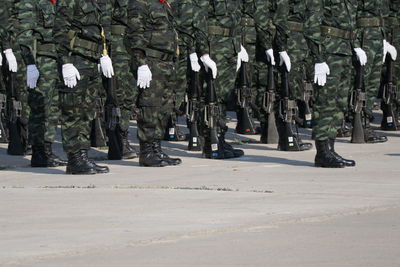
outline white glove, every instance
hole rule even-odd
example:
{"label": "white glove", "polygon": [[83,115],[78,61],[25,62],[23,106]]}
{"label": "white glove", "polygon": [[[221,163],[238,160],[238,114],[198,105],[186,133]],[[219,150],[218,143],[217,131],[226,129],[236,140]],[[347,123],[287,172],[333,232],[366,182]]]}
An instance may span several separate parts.
{"label": "white glove", "polygon": [[364,50],[360,48],[354,48],[354,50],[356,53],[357,58],[361,65],[362,66],[364,66],[367,62],[367,56]]}
{"label": "white glove", "polygon": [[2,66],[2,64],[3,58],[1,52],[0,54],[0,66]]}
{"label": "white glove", "polygon": [[280,66],[284,63],[288,72],[290,72],[291,68],[291,61],[289,56],[286,51],[281,51],[280,53],[279,51],[280,59]]}
{"label": "white glove", "polygon": [[150,82],[152,79],[152,73],[148,66],[149,65],[143,65],[139,67],[137,73],[137,85],[138,87],[143,89],[151,87],[150,86]]}
{"label": "white glove", "polygon": [[314,83],[318,84],[320,86],[324,86],[326,83],[327,75],[330,75],[330,71],[329,67],[325,62],[321,63],[316,63],[314,69]]}
{"label": "white glove", "polygon": [[77,80],[80,80],[80,76],[79,72],[73,64],[69,63],[67,64],[63,64],[62,69],[62,73],[64,81],[64,83],[67,87],[72,88],[76,86],[77,84]]}
{"label": "white glove", "polygon": [[4,52],[5,55],[9,66],[9,71],[13,72],[17,72],[18,65],[17,64],[16,58],[12,50],[13,49],[6,49]]}
{"label": "white glove", "polygon": [[202,56],[201,55],[200,59],[203,63],[205,68],[207,72],[209,67],[210,68],[212,72],[213,78],[216,79],[217,75],[217,68],[216,63],[212,60],[208,54],[206,54]]}
{"label": "white glove", "polygon": [[108,56],[102,56],[100,59],[100,63],[101,69],[103,73],[103,75],[107,78],[112,78],[112,77],[114,74],[113,65],[112,67],[112,62],[111,58],[107,55]]}
{"label": "white glove", "polygon": [[236,71],[240,70],[241,65],[242,60],[244,62],[248,62],[249,60],[249,56],[245,48],[241,45],[241,49],[239,53],[238,52],[237,63],[237,67]]}
{"label": "white glove", "polygon": [[271,65],[275,66],[276,62],[275,64],[274,52],[273,49],[269,49],[265,51],[265,52],[267,56],[268,61],[272,64]]}
{"label": "white glove", "polygon": [[197,55],[196,53],[192,53],[192,55],[191,53],[189,57],[190,59],[191,67],[192,71],[197,72],[199,72],[201,68],[200,64],[199,64]]}
{"label": "white glove", "polygon": [[27,65],[27,84],[28,88],[32,89],[36,88],[38,79],[39,77],[39,72],[35,64],[30,64],[32,65]]}
{"label": "white glove", "polygon": [[383,40],[383,55],[384,53],[383,60],[384,63],[387,53],[389,53],[393,61],[395,61],[397,57],[397,52],[396,48],[385,40]]}

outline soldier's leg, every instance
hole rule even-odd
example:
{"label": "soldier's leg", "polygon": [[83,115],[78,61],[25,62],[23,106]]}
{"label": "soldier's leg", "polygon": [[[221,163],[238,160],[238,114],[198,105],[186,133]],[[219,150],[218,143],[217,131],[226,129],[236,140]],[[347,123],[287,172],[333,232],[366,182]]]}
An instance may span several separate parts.
{"label": "soldier's leg", "polygon": [[366,108],[367,112],[366,116],[367,116],[366,138],[366,142],[371,143],[386,142],[388,137],[379,135],[372,130],[369,126],[369,121],[373,119],[373,110],[374,104],[378,95],[380,84],[382,66],[383,54],[383,47],[382,40],[364,40],[363,48],[367,54],[368,61],[364,68],[365,77],[364,75],[365,90],[367,95]]}
{"label": "soldier's leg", "polygon": [[150,84],[150,88],[141,89],[139,92],[138,101],[138,107],[140,111],[138,115],[138,136],[140,143],[140,150],[139,163],[141,166],[160,167],[171,165],[176,165],[181,163],[181,159],[173,159],[168,157],[161,149],[161,143],[166,125],[166,118],[168,114],[170,114],[172,102],[168,92],[175,84],[175,64],[171,62],[166,62],[155,59],[148,59],[148,65],[152,72],[152,80]]}
{"label": "soldier's leg", "polygon": [[36,61],[36,65],[39,70],[40,74],[37,87],[33,89],[28,89],[28,103],[30,107],[29,128],[29,138],[32,145],[32,150],[31,167],[48,167],[65,166],[67,162],[58,158],[53,154],[51,146],[55,139],[57,126],[60,114],[59,93],[56,87],[58,79],[57,63],[55,59],[47,57],[37,57]]}
{"label": "soldier's leg", "polygon": [[105,173],[109,171],[107,167],[99,166],[87,158],[87,152],[90,148],[91,144],[90,136],[91,132],[91,122],[94,118],[95,100],[97,96],[97,92],[101,86],[100,77],[97,68],[97,63],[89,61],[76,55],[72,62],[78,70],[81,78],[75,87],[71,89],[64,85],[60,86],[60,92],[62,131],[63,144],[64,150],[68,155],[67,173],[72,174],[86,174]]}
{"label": "soldier's leg", "polygon": [[327,78],[327,82],[325,86],[316,88],[314,108],[314,119],[316,122],[313,128],[313,130],[316,142],[317,154],[315,160],[315,165],[318,167],[331,167],[335,168],[347,166],[338,156],[331,151],[330,146],[333,148],[333,144],[336,137],[337,131],[341,126],[344,116],[343,111],[347,105],[347,99],[349,92],[351,78],[349,76],[352,65],[352,60],[351,56],[328,54],[326,63],[330,66],[331,73]]}

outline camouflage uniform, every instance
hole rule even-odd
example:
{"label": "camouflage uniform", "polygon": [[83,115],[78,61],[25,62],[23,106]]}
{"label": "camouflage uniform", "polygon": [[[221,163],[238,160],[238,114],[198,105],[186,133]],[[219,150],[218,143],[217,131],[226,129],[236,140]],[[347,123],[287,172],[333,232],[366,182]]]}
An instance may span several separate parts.
{"label": "camouflage uniform", "polygon": [[[68,88],[64,84],[60,84],[60,98],[62,114],[64,119],[62,123],[63,129],[63,143],[65,152],[70,153],[75,153],[81,150],[88,150],[90,146],[91,121],[93,120],[95,111],[95,104],[99,88],[101,88],[101,82],[97,64],[101,56],[102,46],[101,28],[102,22],[102,11],[97,1],[58,0],[56,6],[56,16],[54,26],[54,39],[57,44],[57,50],[60,62],[60,65],[70,63],[74,65],[79,71],[81,78],[74,88]],[[111,10],[109,7],[103,10]]]}
{"label": "camouflage uniform", "polygon": [[[325,141],[329,139],[335,140],[337,134],[337,130],[341,127],[344,116],[344,112],[347,108],[348,103],[347,101],[352,80],[351,73],[353,73],[353,48],[360,47],[360,43],[355,39],[354,32],[356,25],[356,18],[358,3],[356,0],[323,0],[321,32],[323,36],[322,43],[322,49],[325,60],[321,59],[319,62],[326,62],[330,69],[330,74],[327,78],[327,82],[325,86],[316,88],[313,115],[314,119],[313,132],[317,141]],[[314,23],[319,24],[320,18],[316,17]],[[314,16],[319,16],[319,12],[315,12]],[[309,26],[317,26],[310,23]],[[318,51],[317,45],[314,51]],[[315,6],[320,5],[315,2]],[[318,41],[318,38],[313,39]]]}
{"label": "camouflage uniform", "polygon": [[19,27],[19,33],[17,39],[22,51],[22,56],[26,65],[35,64],[39,70],[40,74],[37,87],[33,89],[29,89],[29,96],[28,101],[31,111],[29,121],[29,133],[30,141],[33,146],[44,145],[45,142],[54,143],[56,133],[56,129],[60,114],[59,107],[59,97],[56,85],[59,78],[57,68],[57,55],[54,41],[53,40],[53,26],[55,12],[54,7],[48,0],[21,0],[18,11]]}
{"label": "camouflage uniform", "polygon": [[385,34],[383,20],[384,7],[385,1],[383,0],[372,1],[366,0],[359,0],[357,15],[357,25],[358,31],[357,35],[364,51],[366,52],[368,60],[366,65],[364,67],[364,80],[367,97],[366,107],[371,112],[379,90],[382,66],[383,54],[383,41]]}
{"label": "camouflage uniform", "polygon": [[125,43],[126,47],[132,58],[133,69],[135,73],[139,66],[148,65],[152,73],[152,80],[150,84],[150,88],[140,89],[138,99],[138,107],[140,111],[138,115],[138,137],[141,143],[147,143],[156,142],[162,139],[166,125],[166,116],[171,112],[173,103],[172,98],[172,91],[176,86],[176,68],[174,60],[177,55],[177,33],[174,28],[171,8],[167,2],[162,3],[158,0],[130,0],[128,6],[128,28]]}

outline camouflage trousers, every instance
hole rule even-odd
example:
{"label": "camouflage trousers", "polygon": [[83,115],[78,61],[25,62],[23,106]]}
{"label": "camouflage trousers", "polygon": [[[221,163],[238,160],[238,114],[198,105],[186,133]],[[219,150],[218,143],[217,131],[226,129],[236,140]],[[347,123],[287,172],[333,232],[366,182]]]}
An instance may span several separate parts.
{"label": "camouflage trousers", "polygon": [[367,96],[367,100],[366,105],[367,109],[372,110],[375,101],[378,95],[380,84],[381,76],[383,61],[383,44],[382,40],[376,40],[364,39],[363,44],[363,50],[366,52],[368,60],[366,65],[364,67],[364,78],[365,88]]}
{"label": "camouflage trousers", "polygon": [[139,112],[138,117],[138,137],[141,142],[152,142],[163,138],[167,122],[167,116],[170,115],[173,108],[173,97],[174,89],[176,86],[176,63],[169,61],[164,61],[154,58],[149,58],[147,63],[152,73],[152,80],[150,84],[150,88],[142,89],[139,90],[138,103]]}
{"label": "camouflage trousers", "polygon": [[348,98],[351,86],[352,80],[351,74],[353,73],[352,56],[332,54],[326,54],[326,62],[330,68],[330,74],[327,78],[327,82],[325,86],[321,87],[317,86],[315,89],[315,99],[313,113],[313,132],[316,140],[322,141],[330,139],[335,139],[337,134],[337,130],[341,128],[342,122],[344,118],[344,111],[347,110],[348,104]]}
{"label": "camouflage trousers", "polygon": [[138,91],[135,83],[135,79],[133,73],[129,70],[131,69],[130,60],[130,56],[127,52],[123,44],[123,39],[118,39],[114,37],[115,44],[112,48],[113,50],[112,55],[113,65],[115,76],[114,75],[115,82],[116,88],[115,86],[116,103],[121,110],[121,114],[120,125],[122,131],[128,131],[129,127],[129,123],[132,112],[136,105],[137,95],[138,97]]}
{"label": "camouflage trousers", "polygon": [[62,118],[63,147],[66,153],[74,153],[82,149],[88,150],[90,147],[91,122],[94,118],[96,106],[96,100],[102,87],[100,76],[98,70],[97,62],[86,59],[79,56],[74,56],[71,63],[78,69],[81,77],[76,86],[72,89],[65,86],[63,82],[60,86],[60,99]]}
{"label": "camouflage trousers", "polygon": [[29,89],[28,102],[31,109],[29,120],[29,138],[32,145],[42,145],[46,142],[54,142],[56,133],[56,130],[60,115],[59,98],[59,93],[56,86],[59,78],[57,68],[57,64],[56,59],[48,57],[41,56],[36,58],[36,65],[39,70],[40,74],[37,87],[33,89]]}

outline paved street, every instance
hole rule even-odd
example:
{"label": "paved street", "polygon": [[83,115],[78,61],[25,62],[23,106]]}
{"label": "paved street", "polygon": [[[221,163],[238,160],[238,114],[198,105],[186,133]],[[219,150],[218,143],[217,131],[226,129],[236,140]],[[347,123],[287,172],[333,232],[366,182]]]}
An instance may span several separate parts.
{"label": "paved street", "polygon": [[[137,159],[126,161],[101,161],[112,169],[109,174],[89,176],[69,176],[64,174],[64,168],[29,168],[29,158],[6,156],[6,146],[0,143],[0,266],[58,267],[71,266],[172,266],[307,266],[400,267],[400,132],[388,132],[389,142],[382,144],[350,144],[348,139],[339,139],[336,150],[342,155],[357,161],[357,167],[341,169],[313,168],[315,149],[305,152],[282,152],[276,150],[276,146],[257,143],[259,136],[238,136],[230,132],[229,141],[246,150],[246,156],[238,159],[219,161],[202,159],[199,153],[185,151],[186,142],[165,144],[167,153],[183,158],[183,166],[160,168],[139,168]],[[106,150],[91,151],[91,157],[103,160],[106,156]],[[57,153],[64,157],[59,141],[55,146]],[[310,140],[310,130],[303,130],[302,137]],[[137,143],[134,131],[130,138]]]}

